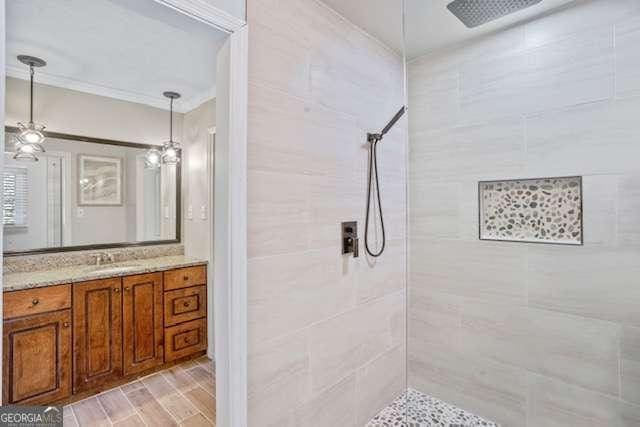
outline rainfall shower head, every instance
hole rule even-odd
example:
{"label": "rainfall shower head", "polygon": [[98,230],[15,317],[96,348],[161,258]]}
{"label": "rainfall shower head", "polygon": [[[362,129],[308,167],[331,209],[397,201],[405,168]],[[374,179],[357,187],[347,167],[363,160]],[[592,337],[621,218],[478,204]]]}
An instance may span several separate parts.
{"label": "rainfall shower head", "polygon": [[447,5],[448,10],[453,14],[469,28],[473,28],[541,2],[543,0],[455,0]]}

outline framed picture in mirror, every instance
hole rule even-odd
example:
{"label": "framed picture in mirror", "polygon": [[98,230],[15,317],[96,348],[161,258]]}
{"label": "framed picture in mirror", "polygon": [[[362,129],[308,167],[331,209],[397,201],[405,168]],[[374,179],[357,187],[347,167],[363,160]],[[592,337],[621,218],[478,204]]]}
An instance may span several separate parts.
{"label": "framed picture in mirror", "polygon": [[123,203],[122,190],[122,158],[79,154],[78,159],[78,206],[121,206]]}

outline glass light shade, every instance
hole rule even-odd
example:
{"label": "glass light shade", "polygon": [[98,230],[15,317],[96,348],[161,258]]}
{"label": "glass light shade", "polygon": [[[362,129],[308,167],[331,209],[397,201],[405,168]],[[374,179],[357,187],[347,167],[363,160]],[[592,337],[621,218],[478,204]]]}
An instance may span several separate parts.
{"label": "glass light shade", "polygon": [[44,142],[45,138],[42,132],[44,126],[31,123],[26,124],[18,123],[18,125],[20,132],[17,138],[24,144],[41,144]]}
{"label": "glass light shade", "polygon": [[179,144],[174,142],[170,141],[163,146],[162,154],[161,159],[162,157],[162,163],[168,165],[176,165],[180,160],[180,149]]}
{"label": "glass light shade", "polygon": [[146,168],[151,169],[159,167],[161,164],[162,157],[162,153],[158,150],[154,148],[149,149],[145,155],[145,164]]}
{"label": "glass light shade", "polygon": [[[34,152],[39,151],[37,145],[31,144],[16,144],[16,152],[13,157],[15,160],[32,161],[38,161],[38,159]],[[40,147],[40,151],[42,150]]]}

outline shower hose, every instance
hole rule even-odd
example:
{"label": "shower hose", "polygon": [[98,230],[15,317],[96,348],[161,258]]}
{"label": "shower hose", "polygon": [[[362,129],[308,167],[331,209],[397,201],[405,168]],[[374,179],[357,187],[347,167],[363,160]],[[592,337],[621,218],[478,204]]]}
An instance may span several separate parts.
{"label": "shower hose", "polygon": [[[384,223],[381,202],[378,173],[377,148],[377,143],[381,140],[378,138],[373,138],[370,142],[369,164],[368,183],[368,187],[366,209],[365,232],[365,248],[368,254],[374,257],[379,257],[383,252],[385,248],[386,240]],[[369,245],[369,233],[368,233],[371,211],[371,200],[373,191],[372,188],[374,178],[375,180],[375,194],[377,201],[379,216],[380,220],[382,241],[380,249],[376,252],[372,251]]]}

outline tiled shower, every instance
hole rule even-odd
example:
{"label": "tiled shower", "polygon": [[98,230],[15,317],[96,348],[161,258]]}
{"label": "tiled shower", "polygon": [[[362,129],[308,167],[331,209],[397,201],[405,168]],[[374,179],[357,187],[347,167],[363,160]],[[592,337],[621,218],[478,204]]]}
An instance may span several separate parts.
{"label": "tiled shower", "polygon": [[[640,294],[636,286],[640,270],[640,79],[640,1],[576,1],[550,13],[455,47],[408,59],[409,134],[409,208],[408,387],[455,405],[504,426],[631,426],[640,424]],[[479,181],[558,177],[579,177],[581,184],[573,178],[561,185],[556,179],[530,183],[512,190],[511,208],[516,216],[544,215],[529,243],[483,240],[483,215],[493,216],[493,228],[510,225],[497,210],[487,212]],[[544,210],[533,200],[521,204],[516,192],[543,191],[546,184],[548,193],[560,196]],[[564,236],[538,235],[557,219]],[[489,232],[490,236],[514,241],[514,236]]]}
{"label": "tiled shower", "polygon": [[[409,54],[383,44],[346,9],[335,11],[339,2],[250,0],[249,175],[249,419],[252,426],[453,426],[640,426],[640,419],[640,190],[640,0],[557,1],[558,6],[440,49]],[[367,134],[385,123],[404,101],[409,114],[380,146],[382,203],[389,234],[389,249],[377,260],[340,255],[338,234],[341,221],[356,220],[363,226],[366,198]],[[406,0],[404,17],[419,16],[423,2]],[[406,19],[406,37],[415,34],[416,19]],[[420,24],[435,25],[428,14]],[[432,1],[444,9],[448,1]]]}

